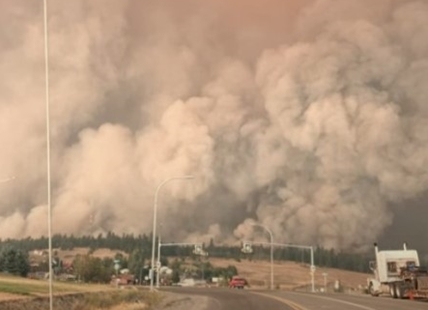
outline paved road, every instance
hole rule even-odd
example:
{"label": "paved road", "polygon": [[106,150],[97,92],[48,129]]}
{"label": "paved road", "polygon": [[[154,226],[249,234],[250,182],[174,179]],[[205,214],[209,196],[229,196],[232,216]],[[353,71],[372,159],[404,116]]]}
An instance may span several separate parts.
{"label": "paved road", "polygon": [[[239,310],[302,310],[298,307],[294,307],[291,304],[287,305],[284,301],[278,300],[269,296],[264,296],[245,290],[220,289],[214,288],[207,289],[201,288],[177,288],[175,289],[162,289],[170,292],[187,295],[200,295],[209,297],[210,301],[207,306],[197,310],[230,310],[234,309]],[[193,310],[192,308],[187,310]]]}
{"label": "paved road", "polygon": [[277,310],[281,309],[296,310],[393,310],[428,310],[428,302],[421,301],[393,299],[389,297],[373,297],[366,295],[362,295],[307,293],[302,293],[283,291],[263,291],[241,290],[219,289],[212,288],[208,289],[196,288],[178,288],[168,290],[179,294],[206,296],[210,298],[211,302],[206,310],[228,310],[232,309],[255,310]]}
{"label": "paved road", "polygon": [[281,291],[270,292],[266,291],[267,294],[274,296],[277,298],[288,300],[300,305],[302,310],[341,310],[345,309],[350,310],[419,310],[428,310],[428,302],[409,300],[405,300],[393,299],[389,297],[374,297],[367,295],[332,294],[323,294],[301,293]]}

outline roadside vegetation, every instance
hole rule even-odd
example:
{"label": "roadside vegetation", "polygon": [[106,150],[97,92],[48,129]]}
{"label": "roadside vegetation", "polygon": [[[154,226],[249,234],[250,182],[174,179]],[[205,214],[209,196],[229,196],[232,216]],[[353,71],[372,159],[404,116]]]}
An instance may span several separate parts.
{"label": "roadside vegetation", "polygon": [[[55,294],[53,301],[55,309],[66,309],[70,310],[74,309],[85,310],[108,309],[119,309],[148,310],[152,309],[162,301],[162,295],[158,293],[151,293],[147,291],[135,290],[108,290],[110,291],[77,293],[59,294]],[[42,297],[30,298],[5,301],[0,301],[0,309],[7,310],[24,310],[28,309],[37,310],[47,309],[49,306],[49,298],[46,296]]]}
{"label": "roadside vegetation", "polygon": [[[155,293],[151,293],[145,290],[139,290],[134,287],[130,287],[127,289],[118,289],[114,286],[108,285],[76,283],[63,283],[54,281],[54,303],[57,309],[75,309],[84,310],[107,309],[143,309],[147,310],[156,305],[162,300],[162,295]],[[21,278],[9,275],[0,275],[0,309],[4,310],[47,309],[49,304],[48,293],[49,291],[48,282],[37,280]]]}
{"label": "roadside vegetation", "polygon": [[[49,291],[48,282],[44,280],[36,280],[25,278],[20,278],[12,275],[2,274],[0,277],[0,292],[30,297],[38,297],[47,295]],[[80,293],[83,292],[94,292],[112,290],[110,286],[96,284],[90,285],[82,283],[68,283],[55,281],[54,286],[54,290],[56,294]]]}

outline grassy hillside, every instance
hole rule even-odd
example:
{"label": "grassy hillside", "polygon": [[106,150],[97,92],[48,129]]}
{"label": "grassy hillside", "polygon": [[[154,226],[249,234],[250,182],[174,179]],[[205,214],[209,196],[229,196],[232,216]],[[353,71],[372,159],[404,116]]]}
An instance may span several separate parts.
{"label": "grassy hillside", "polygon": [[[270,265],[269,261],[253,261],[243,260],[239,262],[232,260],[213,258],[208,259],[214,266],[225,267],[229,265],[236,265],[240,275],[244,276],[252,286],[266,286],[270,280]],[[280,289],[293,289],[310,284],[311,279],[308,265],[291,262],[274,262],[275,285],[279,285]],[[315,283],[317,287],[324,287],[324,278],[323,273],[327,274],[328,287],[332,287],[337,279],[343,287],[351,289],[357,289],[361,286],[366,286],[366,279],[370,276],[369,274],[346,271],[337,269],[325,268],[317,268],[315,275]]]}

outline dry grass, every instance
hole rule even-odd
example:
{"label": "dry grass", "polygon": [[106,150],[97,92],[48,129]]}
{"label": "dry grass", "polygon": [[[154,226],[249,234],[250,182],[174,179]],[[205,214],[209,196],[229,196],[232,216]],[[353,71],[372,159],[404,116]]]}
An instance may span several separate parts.
{"label": "dry grass", "polygon": [[[161,300],[161,296],[144,290],[130,289],[117,289],[116,287],[108,285],[101,285],[66,283],[62,283],[54,282],[53,290],[55,297],[54,301],[59,309],[80,309],[84,310],[107,309],[112,309],[137,310],[148,309],[152,306],[158,304]],[[46,309],[48,302],[48,295],[49,291],[48,282],[44,280],[36,280],[0,275],[0,309],[11,307],[10,309],[28,309],[29,304],[33,309]]]}
{"label": "dry grass", "polygon": [[[35,297],[46,296],[49,292],[48,282],[45,280],[36,280],[23,278],[4,275],[0,275],[0,300],[19,299],[31,297]],[[113,290],[111,286],[107,285],[85,284],[72,283],[54,282],[53,287],[54,293],[57,295],[73,293],[94,292]]]}
{"label": "dry grass", "polygon": [[[266,286],[270,280],[270,265],[269,261],[253,261],[243,260],[240,262],[233,260],[214,258],[210,258],[210,261],[214,266],[225,267],[229,265],[233,265],[237,267],[239,274],[248,279],[249,283],[254,287],[261,286]],[[285,289],[291,289],[309,284],[311,279],[308,265],[292,262],[274,262],[275,283]],[[366,285],[366,280],[370,275],[368,274],[341,270],[329,268],[317,268],[315,275],[315,282],[317,286],[324,286],[324,280],[323,273],[328,273],[327,279],[329,284],[337,280],[345,287],[357,289],[360,286]]]}
{"label": "dry grass", "polygon": [[[72,250],[64,250],[56,249],[54,250],[58,255],[59,258],[65,262],[69,263],[72,262],[76,255],[86,255],[90,253],[90,252],[89,248],[75,248]],[[98,249],[91,253],[92,256],[97,257],[102,259],[103,258],[108,257],[112,258],[118,253],[122,254],[125,258],[127,255],[125,252],[117,250],[103,249]]]}

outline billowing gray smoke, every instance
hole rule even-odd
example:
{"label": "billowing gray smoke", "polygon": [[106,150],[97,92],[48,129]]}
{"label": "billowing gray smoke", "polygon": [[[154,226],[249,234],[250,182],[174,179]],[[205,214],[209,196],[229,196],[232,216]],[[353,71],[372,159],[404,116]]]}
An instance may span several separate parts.
{"label": "billowing gray smoke", "polygon": [[[159,182],[169,177],[194,174],[195,181],[167,183],[160,192],[159,208],[162,234],[169,239],[186,240],[214,237],[218,241],[229,242],[255,234],[247,222],[255,220],[271,228],[277,241],[313,244],[331,247],[360,249],[373,242],[393,220],[389,205],[415,197],[428,190],[428,3],[424,1],[363,0],[249,1],[150,1],[83,0],[79,1],[51,1],[49,8],[51,89],[52,160],[54,231],[59,233],[96,234],[112,230],[119,233],[150,233],[154,191]],[[46,235],[46,153],[42,1],[0,1],[0,145],[0,176],[16,175],[15,181],[0,184],[0,234],[2,238]]]}

